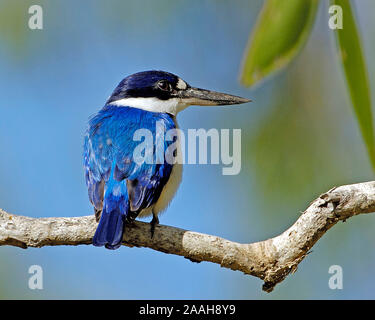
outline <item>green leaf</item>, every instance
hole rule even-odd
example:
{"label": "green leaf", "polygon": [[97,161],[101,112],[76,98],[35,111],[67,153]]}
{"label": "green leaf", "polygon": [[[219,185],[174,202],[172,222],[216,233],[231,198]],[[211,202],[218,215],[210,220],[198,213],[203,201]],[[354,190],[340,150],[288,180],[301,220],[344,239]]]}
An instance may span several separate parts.
{"label": "green leaf", "polygon": [[351,101],[359,124],[360,130],[366,146],[373,169],[375,170],[375,149],[371,105],[371,101],[369,88],[369,84],[365,60],[362,51],[360,38],[358,33],[354,16],[350,4],[349,0],[335,0],[330,3],[341,6],[343,14],[343,29],[336,29],[334,32],[337,39],[339,55],[344,71],[347,84],[349,89]]}
{"label": "green leaf", "polygon": [[251,86],[263,79],[270,74],[286,66],[297,54],[306,42],[314,22],[318,5],[318,0],[267,0],[259,16],[254,30],[250,38],[247,50],[245,54],[241,77],[241,82],[246,86]]}

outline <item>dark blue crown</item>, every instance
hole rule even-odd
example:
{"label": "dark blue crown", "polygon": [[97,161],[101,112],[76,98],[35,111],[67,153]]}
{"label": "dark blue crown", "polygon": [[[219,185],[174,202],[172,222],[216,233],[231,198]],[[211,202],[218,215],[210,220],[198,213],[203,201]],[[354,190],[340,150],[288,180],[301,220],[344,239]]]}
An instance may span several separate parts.
{"label": "dark blue crown", "polygon": [[158,84],[162,79],[165,83],[165,85],[171,86],[171,89],[175,88],[179,79],[176,75],[168,72],[151,70],[153,71],[145,71],[133,74],[127,77],[121,81],[115,89],[110,97],[107,101],[107,104],[114,101],[121,99],[133,97],[156,97],[163,100],[167,100],[170,96],[170,90],[162,90]]}

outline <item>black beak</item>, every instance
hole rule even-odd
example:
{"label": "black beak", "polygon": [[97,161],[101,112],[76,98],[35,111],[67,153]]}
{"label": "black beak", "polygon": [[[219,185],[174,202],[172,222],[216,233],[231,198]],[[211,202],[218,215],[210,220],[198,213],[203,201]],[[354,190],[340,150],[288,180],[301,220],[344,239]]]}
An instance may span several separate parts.
{"label": "black beak", "polygon": [[240,104],[249,102],[252,100],[236,96],[198,88],[190,87],[186,89],[178,91],[177,96],[184,102],[189,105],[211,106]]}

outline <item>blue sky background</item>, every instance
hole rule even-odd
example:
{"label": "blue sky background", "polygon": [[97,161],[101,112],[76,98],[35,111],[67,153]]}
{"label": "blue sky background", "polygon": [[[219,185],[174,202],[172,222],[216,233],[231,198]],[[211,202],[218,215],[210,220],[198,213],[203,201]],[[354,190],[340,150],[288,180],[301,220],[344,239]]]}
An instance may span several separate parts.
{"label": "blue sky background", "polygon": [[[242,172],[236,176],[222,176],[219,165],[185,165],[183,181],[175,198],[160,220],[164,224],[215,235],[239,242],[253,242],[273,237],[288,228],[315,197],[336,185],[374,180],[351,107],[342,74],[335,52],[333,33],[328,27],[328,1],[322,1],[313,32],[304,50],[287,69],[254,89],[243,88],[238,81],[242,56],[263,1],[89,1],[23,1],[1,0],[0,8],[0,207],[8,212],[34,217],[91,215],[82,166],[82,142],[88,117],[98,111],[121,79],[134,72],[151,69],[161,69],[177,74],[192,85],[252,98],[253,103],[238,107],[210,108],[191,107],[178,116],[180,128],[242,128]],[[0,297],[28,299],[277,299],[323,299],[373,298],[375,253],[369,249],[374,240],[375,216],[363,215],[337,225],[320,240],[295,273],[291,275],[270,294],[261,291],[261,280],[208,263],[195,264],[183,258],[143,248],[123,248],[113,251],[86,245],[75,247],[64,246],[22,250],[14,247],[0,247]],[[373,90],[375,82],[373,2],[355,1]],[[44,10],[44,30],[34,31],[27,28],[28,7],[32,4],[41,4]],[[42,266],[44,273],[44,290],[28,290],[28,267],[34,264]],[[328,287],[330,265],[341,265],[344,272],[344,289],[332,291]]]}

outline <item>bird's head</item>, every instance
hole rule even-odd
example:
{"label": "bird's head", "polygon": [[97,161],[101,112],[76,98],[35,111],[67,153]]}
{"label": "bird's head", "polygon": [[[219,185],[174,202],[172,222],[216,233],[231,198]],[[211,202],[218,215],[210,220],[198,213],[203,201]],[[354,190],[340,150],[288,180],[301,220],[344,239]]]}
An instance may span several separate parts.
{"label": "bird's head", "polygon": [[134,107],[150,111],[168,113],[175,115],[180,111],[191,105],[209,106],[241,104],[252,101],[251,100],[232,95],[192,87],[176,75],[162,71],[145,71],[130,75],[121,81],[107,101],[105,105],[126,106]]}

